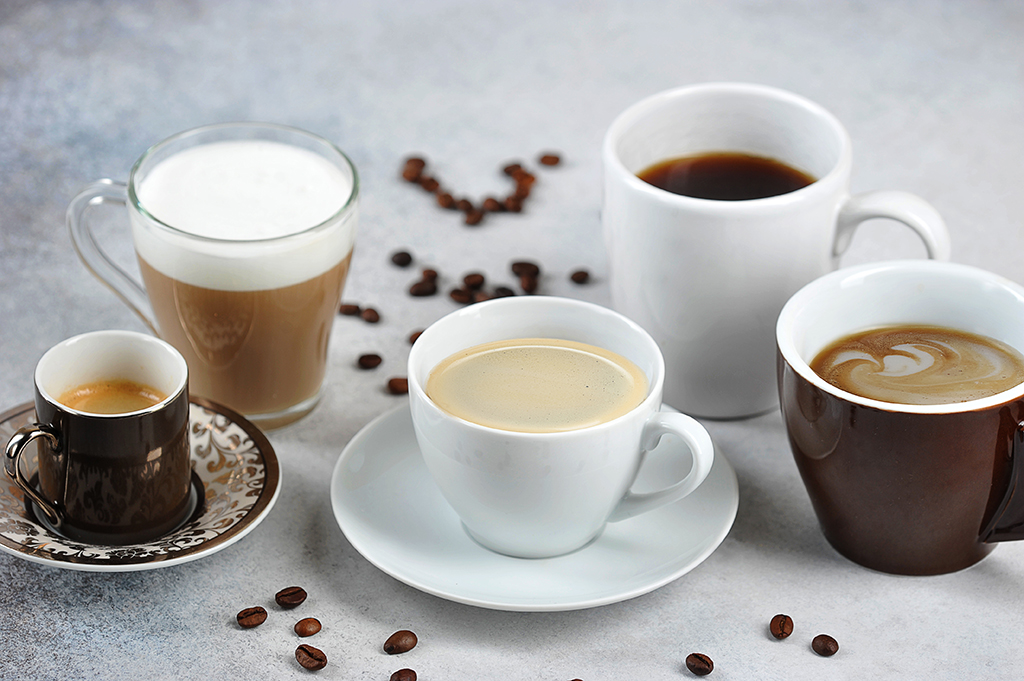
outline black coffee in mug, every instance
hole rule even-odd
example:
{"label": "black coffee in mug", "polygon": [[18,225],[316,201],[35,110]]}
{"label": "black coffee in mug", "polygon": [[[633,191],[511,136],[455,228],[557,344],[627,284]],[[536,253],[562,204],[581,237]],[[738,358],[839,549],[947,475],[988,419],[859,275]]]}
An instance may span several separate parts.
{"label": "black coffee in mug", "polygon": [[816,178],[775,159],[735,152],[713,152],[698,155],[674,158],[662,161],[647,168],[637,174],[639,178],[652,185],[673,193],[694,198],[729,201],[738,201],[765,198],[788,193],[812,184]]}

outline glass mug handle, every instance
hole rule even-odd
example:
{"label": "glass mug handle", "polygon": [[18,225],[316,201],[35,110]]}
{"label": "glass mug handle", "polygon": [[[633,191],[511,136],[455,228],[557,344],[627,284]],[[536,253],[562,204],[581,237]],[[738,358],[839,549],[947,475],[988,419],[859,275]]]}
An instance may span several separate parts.
{"label": "glass mug handle", "polygon": [[53,450],[58,450],[60,441],[59,433],[48,425],[36,423],[22,428],[16,431],[7,444],[5,452],[5,471],[7,475],[24,493],[30,497],[45,514],[55,528],[60,529],[63,522],[63,518],[58,508],[39,494],[25,477],[22,471],[20,463],[25,447],[32,441],[38,438],[44,438],[48,446]]}
{"label": "glass mug handle", "polygon": [[66,222],[75,249],[86,268],[133,310],[154,333],[159,336],[146,292],[142,285],[134,279],[111,259],[101,248],[85,218],[86,210],[90,207],[106,203],[127,204],[127,185],[108,179],[102,179],[90,185],[73,198],[67,209]]}
{"label": "glass mug handle", "polygon": [[608,518],[608,522],[617,522],[655,509],[683,498],[693,492],[705,480],[714,462],[714,446],[709,434],[696,420],[683,414],[667,412],[656,412],[645,425],[641,443],[646,454],[656,446],[663,435],[674,435],[682,439],[689,449],[692,461],[690,472],[681,480],[659,491],[644,493],[627,492]]}
{"label": "glass mug handle", "polygon": [[923,241],[930,259],[945,261],[949,260],[951,250],[950,239],[946,225],[940,214],[929,203],[915,195],[904,191],[883,190],[866,192],[847,197],[839,209],[833,252],[835,258],[841,256],[850,245],[854,231],[861,222],[875,218],[888,218],[901,222],[912,229]]}

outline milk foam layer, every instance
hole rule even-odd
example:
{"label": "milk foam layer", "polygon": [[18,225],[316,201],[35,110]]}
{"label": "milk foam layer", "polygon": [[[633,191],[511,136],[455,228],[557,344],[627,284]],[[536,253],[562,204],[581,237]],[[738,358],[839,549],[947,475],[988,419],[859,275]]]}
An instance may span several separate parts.
{"label": "milk foam layer", "polygon": [[877,329],[848,336],[830,345],[811,364],[812,369],[828,382],[848,392],[885,402],[904,404],[943,404],[965,402],[990,396],[1010,389],[1024,381],[1024,356],[1012,348],[994,339],[945,327],[903,325]]}
{"label": "milk foam layer", "polygon": [[427,381],[426,393],[439,407],[458,417],[489,427],[521,432],[553,432],[579,429],[610,421],[629,412],[645,399],[648,387],[646,375],[631,361],[611,351],[578,342],[543,338],[506,340],[479,345],[459,352],[444,360],[435,367]]}
{"label": "milk foam layer", "polygon": [[[354,238],[355,206],[338,216],[354,191],[354,176],[347,164],[343,167],[311,151],[284,143],[262,140],[235,140],[209,143],[185,149],[157,163],[135,188],[140,205],[152,216],[186,235],[158,227],[136,210],[131,211],[137,253],[144,261],[173,279],[201,287],[222,290],[264,290],[288,286],[313,278],[339,263],[351,250]],[[310,229],[331,220],[319,229]]]}

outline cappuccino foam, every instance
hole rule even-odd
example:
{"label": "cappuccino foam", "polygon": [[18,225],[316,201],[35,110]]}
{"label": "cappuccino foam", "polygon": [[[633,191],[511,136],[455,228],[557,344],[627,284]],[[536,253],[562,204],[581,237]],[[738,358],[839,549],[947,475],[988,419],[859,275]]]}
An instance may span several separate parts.
{"label": "cappuccino foam", "polygon": [[1011,389],[1024,381],[1024,356],[1012,347],[989,337],[944,327],[917,325],[896,325],[864,331],[839,339],[819,353],[810,366],[823,379],[842,390],[868,398],[890,403],[923,405],[957,403],[980,399]]}
{"label": "cappuccino foam", "polygon": [[458,417],[487,427],[520,432],[558,432],[589,427],[613,420],[631,411],[646,398],[649,383],[643,371],[628,359],[608,350],[580,342],[543,338],[528,338],[491,342],[465,349],[440,362],[431,372],[426,385],[426,393],[438,407]]}

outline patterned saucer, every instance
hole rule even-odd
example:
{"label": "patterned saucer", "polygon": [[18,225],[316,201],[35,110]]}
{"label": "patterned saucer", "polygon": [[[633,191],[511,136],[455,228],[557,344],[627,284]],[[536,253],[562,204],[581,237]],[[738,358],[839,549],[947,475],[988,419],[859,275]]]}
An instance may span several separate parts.
{"label": "patterned saucer", "polygon": [[[280,470],[276,456],[267,438],[257,427],[233,411],[204,399],[192,398],[190,408],[190,442],[194,481],[197,477],[205,491],[205,498],[192,517],[176,530],[158,539],[142,544],[122,546],[108,546],[79,543],[61,536],[40,522],[26,504],[21,490],[5,476],[0,481],[0,550],[30,561],[61,568],[89,571],[118,572],[144,570],[176,565],[210,555],[240,540],[264,519],[275,503],[280,487]],[[0,444],[5,444],[16,430],[31,423],[35,419],[34,404],[26,403],[0,414]],[[33,450],[24,460],[24,472],[29,479],[36,473],[37,459]]]}

